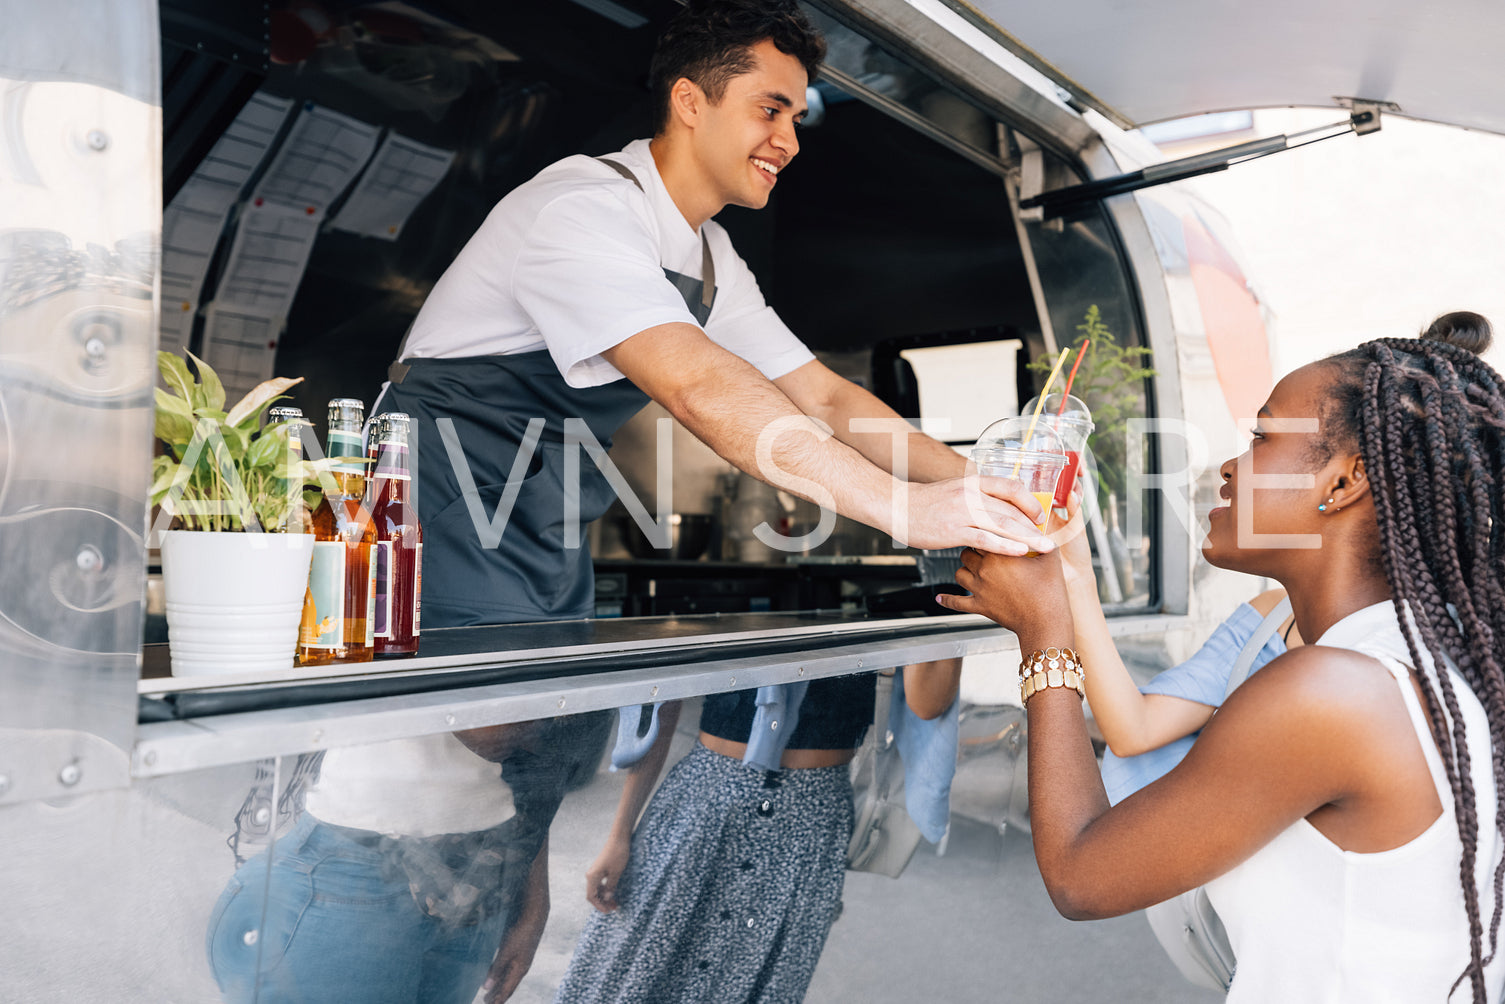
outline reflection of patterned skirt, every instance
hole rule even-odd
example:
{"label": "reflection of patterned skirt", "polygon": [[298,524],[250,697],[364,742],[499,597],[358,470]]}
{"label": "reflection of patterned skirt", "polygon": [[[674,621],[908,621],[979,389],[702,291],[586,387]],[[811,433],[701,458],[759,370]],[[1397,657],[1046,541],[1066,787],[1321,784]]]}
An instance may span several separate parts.
{"label": "reflection of patterned skirt", "polygon": [[671,770],[632,837],[631,857],[618,888],[619,909],[610,914],[592,913],[556,999],[556,1004],[718,1004],[795,1002],[802,1001],[832,923],[840,911],[847,846],[854,822],[848,766],[764,772],[698,745]]}

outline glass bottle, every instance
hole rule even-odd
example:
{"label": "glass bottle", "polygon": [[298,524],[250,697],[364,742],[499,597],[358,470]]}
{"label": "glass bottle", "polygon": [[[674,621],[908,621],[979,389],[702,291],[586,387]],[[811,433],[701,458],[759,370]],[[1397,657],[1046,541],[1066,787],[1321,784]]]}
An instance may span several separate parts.
{"label": "glass bottle", "polygon": [[315,538],[309,590],[315,603],[311,624],[307,613],[300,629],[298,657],[299,665],[317,665],[339,661],[370,661],[374,650],[374,586],[376,529],[363,502],[366,482],[362,449],[363,403],[355,399],[336,399],[329,402],[327,456],[356,458],[332,470],[333,492],[327,485],[323,498],[311,517]]}
{"label": "glass bottle", "polygon": [[420,632],[422,535],[416,512],[408,499],[411,479],[409,456],[410,417],[404,413],[389,413],[376,418],[372,438],[376,456],[372,512],[377,534],[376,564],[375,647],[376,655],[403,655],[417,652]]}
{"label": "glass bottle", "polygon": [[[311,514],[303,500],[301,479],[290,479],[282,480],[281,487],[288,500],[288,507],[275,530],[279,532],[301,534],[312,533]],[[293,406],[277,406],[268,410],[269,425],[286,424],[288,440],[287,463],[290,471],[303,459],[302,442],[302,431],[308,424],[301,409]]]}

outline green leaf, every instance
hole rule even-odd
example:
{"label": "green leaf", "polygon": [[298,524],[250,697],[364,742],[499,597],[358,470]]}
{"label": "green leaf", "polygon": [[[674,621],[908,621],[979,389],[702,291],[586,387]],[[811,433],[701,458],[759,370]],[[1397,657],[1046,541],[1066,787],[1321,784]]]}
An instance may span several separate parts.
{"label": "green leaf", "polygon": [[232,462],[244,457],[248,451],[250,444],[250,438],[248,432],[229,424],[223,424],[219,430],[225,441]]}
{"label": "green leaf", "polygon": [[195,383],[183,359],[170,352],[158,351],[158,366],[164,382],[169,390],[174,391],[187,404],[193,400]]}
{"label": "green leaf", "polygon": [[153,478],[150,491],[154,494],[160,490],[164,491],[170,486],[179,466],[172,458],[163,455],[159,455],[153,458]]}
{"label": "green leaf", "polygon": [[193,409],[189,402],[170,393],[160,388],[155,388],[154,392],[156,407],[159,413],[164,411],[183,418],[191,422],[193,418]]}
{"label": "green leaf", "polygon": [[[288,389],[303,381],[299,378],[274,378],[258,385],[245,395],[230,411],[225,421],[227,425],[235,426],[259,424],[261,412]],[[254,419],[254,423],[248,422],[247,419]]]}
{"label": "green leaf", "polygon": [[288,449],[286,424],[270,427],[252,442],[245,455],[244,466],[248,469],[273,468],[277,462]]}
{"label": "green leaf", "polygon": [[191,353],[187,353],[193,362],[201,380],[201,389],[195,404],[196,409],[205,408],[212,410],[219,410],[224,408],[226,394],[222,383],[216,372],[204,361]]}
{"label": "green leaf", "polygon": [[154,436],[169,445],[177,458],[181,459],[184,450],[193,437],[194,425],[190,419],[166,410],[158,409],[155,416]]}

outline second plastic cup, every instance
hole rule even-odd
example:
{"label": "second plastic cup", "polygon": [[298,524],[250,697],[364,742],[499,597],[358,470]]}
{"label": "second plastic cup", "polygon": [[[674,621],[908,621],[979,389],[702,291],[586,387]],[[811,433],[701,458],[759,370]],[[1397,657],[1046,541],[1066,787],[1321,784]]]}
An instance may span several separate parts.
{"label": "second plastic cup", "polygon": [[[1039,422],[1058,436],[1066,449],[1068,460],[1067,468],[1058,482],[1054,502],[1057,507],[1066,507],[1080,467],[1082,454],[1095,427],[1086,404],[1074,396],[1054,393],[1047,396],[1042,407]],[[1039,402],[1038,396],[1026,403],[1024,413],[1032,413]]]}
{"label": "second plastic cup", "polygon": [[1068,457],[1064,454],[1009,447],[974,449],[971,456],[981,475],[1008,478],[1022,482],[1039,503],[1044,513],[1042,522],[1037,524],[1037,529],[1044,533],[1053,506],[1058,482],[1068,463]]}

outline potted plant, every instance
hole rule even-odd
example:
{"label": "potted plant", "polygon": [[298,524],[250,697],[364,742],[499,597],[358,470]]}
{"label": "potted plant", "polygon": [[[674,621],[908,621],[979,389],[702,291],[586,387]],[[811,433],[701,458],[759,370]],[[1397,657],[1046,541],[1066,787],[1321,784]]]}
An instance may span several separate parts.
{"label": "potted plant", "polygon": [[225,389],[211,366],[190,354],[195,371],[179,356],[159,351],[158,362],[164,386],[156,389],[155,434],[166,449],[153,459],[152,505],[161,507],[156,527],[160,540],[172,667],[174,675],[245,672],[291,668],[314,542],[303,490],[330,462],[303,460],[298,430],[285,421],[260,427],[265,411],[299,380],[280,377],[261,383],[226,412]]}

